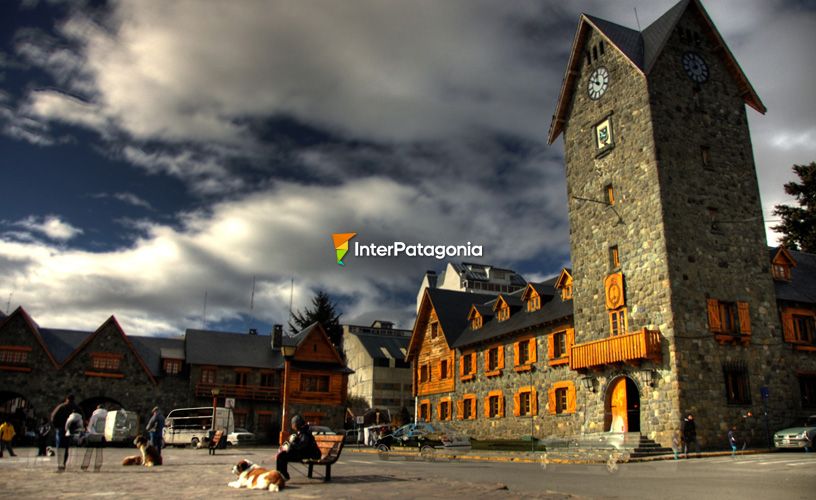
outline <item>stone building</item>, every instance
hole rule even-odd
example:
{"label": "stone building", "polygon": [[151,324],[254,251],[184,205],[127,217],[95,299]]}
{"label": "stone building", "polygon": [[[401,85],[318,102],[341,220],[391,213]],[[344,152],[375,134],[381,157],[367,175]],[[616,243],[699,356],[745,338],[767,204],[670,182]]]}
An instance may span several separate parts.
{"label": "stone building", "polygon": [[354,372],[349,377],[349,396],[363,398],[371,409],[386,410],[390,413],[393,422],[402,412],[403,408],[413,408],[412,382],[410,365],[405,359],[411,331],[393,328],[393,323],[382,321],[375,321],[371,326],[343,325],[343,347],[348,368]]}
{"label": "stone building", "polygon": [[[271,335],[188,330],[184,336],[172,338],[127,336],[113,316],[93,332],[41,328],[22,307],[0,321],[0,411],[17,425],[32,428],[39,417],[49,415],[52,408],[72,392],[87,418],[98,404],[135,411],[146,420],[152,407],[158,405],[166,412],[178,408],[213,405],[213,389],[218,389],[219,404],[223,406],[226,398],[234,398],[236,426],[243,426],[259,434],[260,439],[277,440],[285,385],[286,391],[287,416],[299,411],[312,423],[341,428],[344,420],[348,369],[320,326],[316,323],[293,336],[279,335],[277,345]],[[284,347],[291,347],[292,355],[284,356]]]}
{"label": "stone building", "polygon": [[[409,351],[422,417],[447,419],[480,435],[515,436],[532,432],[538,437],[587,435],[610,432],[636,432],[667,445],[686,413],[694,413],[703,447],[724,446],[727,427],[738,422],[757,444],[765,444],[765,422],[755,417],[767,411],[769,429],[780,427],[813,408],[816,357],[813,353],[814,256],[775,248],[768,254],[745,105],[764,113],[764,107],[699,0],[683,0],[641,32],[586,15],[581,16],[548,139],[564,136],[572,267],[550,283],[528,285],[523,293],[502,294],[492,302],[476,297],[447,298],[459,319],[444,321],[439,298],[429,289],[420,304]],[[545,286],[560,290],[562,298],[570,297],[569,314],[552,323],[538,321],[561,300]],[[459,365],[459,377],[450,370],[455,360]],[[512,328],[514,318],[525,327]],[[566,352],[565,361],[553,355]]]}

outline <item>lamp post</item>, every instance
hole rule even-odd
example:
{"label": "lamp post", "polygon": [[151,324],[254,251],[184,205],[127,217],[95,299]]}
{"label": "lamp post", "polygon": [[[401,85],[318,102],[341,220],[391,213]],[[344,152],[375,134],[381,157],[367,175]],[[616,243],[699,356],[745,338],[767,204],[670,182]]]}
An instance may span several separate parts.
{"label": "lamp post", "polygon": [[291,359],[295,352],[297,346],[285,345],[281,345],[281,351],[284,357],[284,373],[281,418],[281,427],[279,437],[279,444],[283,444],[287,439],[289,434],[286,422],[287,417],[286,412],[289,387],[288,383]]}
{"label": "lamp post", "polygon": [[217,403],[217,398],[220,393],[220,389],[217,387],[211,388],[211,393],[213,397],[213,411],[211,425],[211,433],[210,440],[214,435],[216,429]]}

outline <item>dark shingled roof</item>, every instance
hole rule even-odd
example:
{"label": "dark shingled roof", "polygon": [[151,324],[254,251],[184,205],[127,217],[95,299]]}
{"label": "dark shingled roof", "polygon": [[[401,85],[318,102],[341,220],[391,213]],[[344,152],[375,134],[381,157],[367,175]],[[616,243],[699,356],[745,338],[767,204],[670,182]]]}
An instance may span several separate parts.
{"label": "dark shingled roof", "polygon": [[586,18],[594,25],[616,45],[626,57],[632,61],[637,67],[643,70],[643,64],[644,42],[639,32],[635,30],[616,24],[606,20],[585,14]]}
{"label": "dark shingled roof", "polygon": [[641,69],[646,73],[650,72],[657,59],[661,52],[663,47],[674,29],[677,23],[685,12],[689,4],[689,0],[682,0],[642,31],[642,41],[643,52]]}
{"label": "dark shingled roof", "polygon": [[[283,369],[283,357],[279,351],[271,351],[271,335],[250,335],[246,333],[235,333],[187,329],[186,334],[186,361],[190,364],[249,367],[256,368]],[[294,341],[293,337],[284,335],[284,343]]]}
{"label": "dark shingled roof", "polygon": [[40,333],[48,349],[56,361],[60,364],[64,363],[68,358],[82,343],[82,342],[94,332],[59,329],[39,328]]}
{"label": "dark shingled roof", "polygon": [[185,342],[184,337],[159,337],[137,336],[128,336],[135,349],[140,355],[150,371],[155,376],[161,375],[162,365],[162,350],[170,350],[184,352]]}
{"label": "dark shingled roof", "polygon": [[[777,300],[782,301],[816,304],[816,254],[807,253],[798,251],[787,250],[796,262],[796,266],[791,269],[791,282],[778,281],[774,281]],[[778,248],[769,248],[770,260],[774,257],[778,250]]]}
{"label": "dark shingled roof", "polygon": [[448,345],[452,347],[468,323],[468,313],[473,304],[481,304],[495,299],[496,296],[440,289],[427,289],[428,295],[436,313]]}
{"label": "dark shingled roof", "polygon": [[549,296],[549,301],[546,295],[542,297],[541,309],[529,312],[524,308],[512,314],[509,319],[500,322],[495,319],[485,323],[481,328],[474,330],[467,326],[451,347],[460,348],[494,340],[503,336],[516,333],[533,327],[560,320],[565,320],[573,315],[573,308],[572,301],[563,301],[558,297]]}
{"label": "dark shingled roof", "polygon": [[[395,335],[371,333],[357,333],[349,332],[348,334],[357,337],[368,354],[374,359],[388,359],[392,358],[401,360],[405,358],[410,338],[410,334],[401,336]],[[388,354],[388,356],[383,352],[383,348]]]}

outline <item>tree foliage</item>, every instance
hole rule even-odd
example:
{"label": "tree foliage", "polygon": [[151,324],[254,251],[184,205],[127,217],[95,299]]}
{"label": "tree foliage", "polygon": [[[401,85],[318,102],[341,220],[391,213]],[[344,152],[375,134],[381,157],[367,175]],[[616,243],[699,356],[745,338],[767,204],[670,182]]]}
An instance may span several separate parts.
{"label": "tree foliage", "polygon": [[320,323],[323,327],[328,335],[330,340],[342,356],[342,338],[343,330],[339,322],[341,314],[337,313],[336,306],[332,301],[329,295],[323,291],[318,291],[312,300],[311,306],[302,311],[295,312],[292,316],[292,321],[289,322],[289,328],[291,333],[296,333],[316,322]]}
{"label": "tree foliage", "polygon": [[793,170],[801,182],[792,181],[784,185],[785,192],[795,198],[799,206],[776,205],[774,209],[774,215],[781,218],[781,223],[771,228],[783,235],[781,241],[786,247],[812,253],[816,252],[816,162],[812,162],[808,165],[794,165]]}

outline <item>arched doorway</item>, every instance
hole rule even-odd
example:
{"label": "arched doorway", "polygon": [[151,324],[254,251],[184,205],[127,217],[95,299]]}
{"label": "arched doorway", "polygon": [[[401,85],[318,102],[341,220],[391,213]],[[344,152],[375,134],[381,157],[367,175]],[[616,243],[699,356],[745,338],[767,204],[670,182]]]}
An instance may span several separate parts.
{"label": "arched doorway", "polygon": [[605,398],[605,430],[609,432],[640,432],[640,398],[638,389],[633,380],[624,375],[613,380],[608,386]]}
{"label": "arched doorway", "polygon": [[35,429],[37,425],[32,404],[25,396],[19,393],[10,391],[0,391],[0,423],[4,422],[8,422],[14,426],[16,435],[14,441],[19,444],[29,444],[27,441],[32,437],[26,433]]}
{"label": "arched doorway", "polygon": [[121,404],[118,401],[108,397],[102,396],[88,398],[79,403],[79,405],[82,410],[83,415],[86,419],[90,417],[93,412],[99,405],[103,405],[106,410],[111,411],[119,410],[123,408]]}

